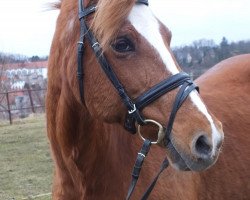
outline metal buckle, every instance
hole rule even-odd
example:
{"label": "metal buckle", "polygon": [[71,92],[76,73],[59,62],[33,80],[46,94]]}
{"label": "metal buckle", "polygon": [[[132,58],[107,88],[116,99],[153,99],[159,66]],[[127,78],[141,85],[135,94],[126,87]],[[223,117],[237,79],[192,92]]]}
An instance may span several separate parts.
{"label": "metal buckle", "polygon": [[129,115],[130,114],[134,113],[137,109],[134,103],[133,105],[133,109],[132,110],[128,110]]}
{"label": "metal buckle", "polygon": [[[163,140],[165,136],[164,129],[162,125],[156,121],[151,119],[145,119],[144,121],[147,125],[147,123],[151,123],[157,125],[159,129],[158,132],[158,136],[157,141],[151,141],[152,144],[158,144]],[[145,138],[142,136],[140,127],[142,126],[140,125],[138,125],[138,133],[142,140],[145,141]]]}
{"label": "metal buckle", "polygon": [[95,48],[95,46],[99,46],[98,47],[101,45],[97,42],[95,42],[92,46],[92,48]]}
{"label": "metal buckle", "polygon": [[97,6],[92,6],[94,7],[90,8],[91,13],[92,12],[96,10]]}
{"label": "metal buckle", "polygon": [[139,152],[138,155],[140,155],[145,158],[146,156],[142,153]]}

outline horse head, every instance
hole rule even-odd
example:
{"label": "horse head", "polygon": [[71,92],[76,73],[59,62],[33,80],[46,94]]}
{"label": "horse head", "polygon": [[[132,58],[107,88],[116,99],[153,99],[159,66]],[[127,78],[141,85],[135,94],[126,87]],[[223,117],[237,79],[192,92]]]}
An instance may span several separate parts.
{"label": "horse head", "polygon": [[[147,3],[138,3],[134,0],[110,1],[100,0],[95,8],[96,12],[84,17],[86,23],[102,47],[102,53],[97,56],[105,56],[112,69],[125,89],[126,93],[133,101],[159,83],[179,73],[181,69],[176,61],[170,48],[171,36],[171,31],[155,17]],[[219,154],[223,139],[222,125],[209,111],[196,90],[192,90],[177,111],[171,131],[168,137],[169,141],[160,145],[165,147],[169,161],[174,168],[181,170],[187,170],[200,171],[206,169],[215,163]],[[107,77],[96,58],[90,43],[87,39],[84,39],[84,54],[80,61],[83,65],[84,78],[79,80],[83,82],[83,98],[80,98],[78,82],[76,75],[77,57],[73,55],[76,51],[76,47],[67,51],[67,55],[72,57],[66,70],[70,89],[76,102],[88,112],[91,117],[105,123],[113,123],[120,124],[122,129],[126,117],[127,109],[113,84]],[[181,85],[161,96],[140,110],[141,113],[145,119],[152,119],[160,123],[163,127],[167,126],[177,94],[180,89]],[[64,30],[69,30],[65,34],[63,40],[76,46],[80,33],[80,25],[75,17],[77,10],[74,6],[72,15],[66,16],[70,18],[64,25]],[[143,131],[150,138],[156,137],[152,127],[146,125]],[[97,2],[89,1],[84,1],[84,7],[88,7],[93,5]],[[70,8],[63,6],[62,2],[61,10]],[[183,92],[189,88],[187,87]]]}

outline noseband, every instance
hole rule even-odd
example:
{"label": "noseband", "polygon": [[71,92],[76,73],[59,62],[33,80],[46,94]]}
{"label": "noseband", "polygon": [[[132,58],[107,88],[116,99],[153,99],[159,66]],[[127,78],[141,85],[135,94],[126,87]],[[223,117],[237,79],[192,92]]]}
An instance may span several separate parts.
{"label": "noseband", "polygon": [[[145,119],[141,113],[141,110],[165,94],[179,87],[180,87],[175,99],[172,109],[164,134],[164,143],[167,145],[177,111],[188,96],[191,91],[198,88],[191,80],[188,74],[181,72],[166,79],[157,84],[141,95],[137,98],[132,100],[127,93],[125,89],[117,77],[112,68],[109,64],[101,49],[100,45],[89,28],[86,22],[86,17],[96,11],[96,5],[92,5],[86,8],[85,9],[81,0],[79,0],[79,17],[81,29],[80,30],[80,39],[78,43],[78,60],[77,75],[79,82],[79,86],[81,101],[84,102],[84,91],[83,87],[84,75],[84,67],[83,63],[84,53],[84,42],[85,36],[89,43],[102,69],[117,91],[128,111],[124,125],[125,129],[134,134],[136,133],[136,128],[135,124],[137,123],[142,126],[148,123],[157,123],[149,120]],[[133,191],[138,178],[143,161],[149,149],[152,142],[146,139],[140,152],[138,155],[132,176],[132,180],[127,197],[129,199]],[[144,195],[142,199],[146,199],[150,193],[161,172],[169,165],[165,158],[160,171],[155,179]],[[148,7],[148,0],[137,0],[136,4],[143,4]]]}

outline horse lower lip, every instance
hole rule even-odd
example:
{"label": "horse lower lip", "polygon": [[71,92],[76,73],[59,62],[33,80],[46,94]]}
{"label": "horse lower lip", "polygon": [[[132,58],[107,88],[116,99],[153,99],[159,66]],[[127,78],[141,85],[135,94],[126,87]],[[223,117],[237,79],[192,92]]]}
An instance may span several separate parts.
{"label": "horse lower lip", "polygon": [[171,139],[170,140],[166,146],[167,149],[170,153],[171,163],[178,167],[176,168],[182,171],[202,171],[208,168],[213,165],[214,161],[214,158],[208,159],[209,160],[198,159],[194,161],[193,160],[186,157],[183,158],[183,155],[180,154],[175,147]]}

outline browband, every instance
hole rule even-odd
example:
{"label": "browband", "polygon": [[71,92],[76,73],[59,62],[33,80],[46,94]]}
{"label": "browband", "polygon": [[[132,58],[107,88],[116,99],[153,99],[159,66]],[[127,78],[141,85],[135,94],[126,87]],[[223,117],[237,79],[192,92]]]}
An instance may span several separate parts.
{"label": "browband", "polygon": [[[96,5],[92,5],[86,8],[84,8],[82,2],[79,7],[79,13],[78,11],[79,15],[78,13],[79,20],[80,19],[87,16],[92,13],[96,11]],[[149,5],[148,0],[137,0],[136,3],[139,4],[143,4],[148,6]]]}

